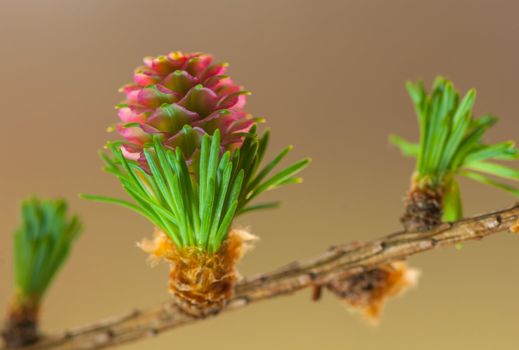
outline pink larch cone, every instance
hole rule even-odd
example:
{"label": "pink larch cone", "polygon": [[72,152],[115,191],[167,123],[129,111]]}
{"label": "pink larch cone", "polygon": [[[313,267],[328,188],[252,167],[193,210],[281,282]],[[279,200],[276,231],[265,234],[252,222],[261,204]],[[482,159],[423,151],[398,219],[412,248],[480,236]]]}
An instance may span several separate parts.
{"label": "pink larch cone", "polygon": [[180,146],[189,161],[198,152],[201,136],[207,133],[211,135],[217,129],[221,131],[222,148],[226,150],[240,145],[243,139],[242,133],[248,131],[254,121],[243,109],[248,93],[234,83],[228,76],[224,75],[227,64],[215,63],[210,55],[199,53],[184,54],[180,52],[173,52],[163,56],[144,58],[145,65],[137,68],[134,75],[134,83],[126,85],[120,90],[126,94],[126,99],[118,108],[121,121],[116,127],[120,134],[125,138],[126,142],[123,146],[123,152],[128,159],[144,160],[143,149],[152,139],[152,135],[159,135],[164,145],[173,149]]}

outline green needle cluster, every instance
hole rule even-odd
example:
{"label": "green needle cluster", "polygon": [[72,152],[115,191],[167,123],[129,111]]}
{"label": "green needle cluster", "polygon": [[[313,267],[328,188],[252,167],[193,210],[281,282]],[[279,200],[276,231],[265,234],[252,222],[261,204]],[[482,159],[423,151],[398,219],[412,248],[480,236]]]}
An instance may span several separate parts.
{"label": "green needle cluster", "polygon": [[462,215],[459,187],[455,175],[462,175],[487,185],[493,186],[510,192],[519,197],[519,190],[505,183],[500,182],[490,177],[491,176],[519,181],[519,170],[505,166],[493,161],[512,160],[519,158],[519,154],[514,142],[510,141],[494,144],[485,144],[482,139],[487,130],[496,123],[497,119],[489,114],[475,119],[472,111],[476,97],[476,90],[470,89],[462,99],[459,93],[454,87],[452,82],[442,77],[438,77],[434,82],[432,92],[428,95],[422,82],[414,83],[408,82],[406,86],[416,111],[420,132],[420,143],[411,143],[397,136],[391,136],[390,141],[399,148],[403,154],[417,158],[415,177],[415,183],[419,186],[426,186],[433,189],[439,189],[443,191],[444,220],[458,220]]}
{"label": "green needle cluster", "polygon": [[[248,207],[249,202],[261,193],[286,184],[300,182],[294,175],[307,165],[309,160],[302,160],[273,175],[270,174],[290,149],[285,149],[281,154],[259,171],[259,167],[265,153],[268,142],[268,132],[261,139],[257,136],[255,126],[245,136],[244,142],[241,147],[233,152],[227,151],[222,154],[219,129],[212,136],[204,135],[201,142],[200,153],[190,165],[184,158],[181,148],[177,147],[174,151],[167,148],[160,141],[158,137],[143,151],[150,170],[145,170],[138,162],[126,159],[122,153],[118,143],[112,143],[108,145],[113,158],[103,154],[107,171],[117,176],[125,190],[134,202],[101,196],[82,195],[87,199],[113,203],[132,209],[145,217],[170,237],[177,247],[197,247],[205,251],[217,252],[227,237],[231,225],[236,215],[253,210],[275,206],[277,203],[266,203]],[[192,130],[186,125],[183,132],[188,133]]]}
{"label": "green needle cluster", "polygon": [[237,213],[241,214],[252,211],[261,209],[274,208],[279,206],[279,201],[261,203],[250,205],[250,202],[264,192],[275,189],[284,185],[300,183],[303,180],[299,177],[294,176],[310,163],[310,158],[305,158],[296,162],[272,175],[274,170],[279,164],[292,150],[292,146],[289,146],[284,149],[272,160],[264,166],[261,167],[270,139],[270,132],[267,130],[260,138],[257,134],[256,126],[253,126],[247,135],[241,148],[237,149],[234,155],[237,168],[244,170],[244,179],[239,198]]}
{"label": "green needle cluster", "polygon": [[78,236],[82,228],[78,216],[70,216],[67,212],[67,203],[63,200],[41,200],[34,197],[23,202],[21,206],[21,223],[14,236],[14,256],[15,284],[20,298],[38,302],[43,296],[57,272],[65,261],[73,243]]}

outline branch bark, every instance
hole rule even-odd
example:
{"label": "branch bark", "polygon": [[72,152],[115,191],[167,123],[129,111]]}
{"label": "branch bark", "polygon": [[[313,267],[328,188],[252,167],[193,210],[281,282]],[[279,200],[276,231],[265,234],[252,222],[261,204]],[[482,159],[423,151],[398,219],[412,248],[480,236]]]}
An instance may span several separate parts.
{"label": "branch bark", "polygon": [[[417,233],[398,232],[368,243],[355,243],[333,247],[324,253],[310,260],[296,261],[275,271],[243,279],[236,285],[234,298],[221,312],[227,312],[244,307],[252,303],[282,295],[288,295],[305,288],[324,285],[336,279],[362,273],[380,265],[403,259],[415,254],[469,240],[478,240],[499,232],[511,231],[517,232],[519,228],[519,204],[511,208],[486,214],[452,223],[442,224],[429,231]],[[186,314],[179,310],[170,300],[149,309],[132,311],[125,315],[93,323],[93,324],[60,334],[47,336],[35,345],[24,348],[33,350],[102,349],[155,336],[165,331],[202,320]]]}

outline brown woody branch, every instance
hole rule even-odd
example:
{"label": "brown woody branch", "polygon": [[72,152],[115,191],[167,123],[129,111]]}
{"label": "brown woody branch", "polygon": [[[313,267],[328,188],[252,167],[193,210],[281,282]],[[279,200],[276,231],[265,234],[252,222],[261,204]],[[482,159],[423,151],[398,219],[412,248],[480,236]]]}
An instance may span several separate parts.
{"label": "brown woody branch", "polygon": [[[509,231],[517,232],[519,220],[519,204],[511,208],[494,212],[448,224],[442,224],[431,230],[419,233],[396,233],[368,243],[357,243],[332,247],[326,252],[310,260],[294,262],[275,271],[243,279],[236,287],[235,295],[230,304],[219,312],[225,312],[237,309],[258,301],[292,293],[308,287],[324,285],[334,280],[361,273],[386,263],[403,259],[415,254],[469,240],[478,240],[495,233]],[[169,300],[154,307],[143,310],[136,310],[122,316],[97,322],[90,325],[60,334],[47,336],[35,345],[23,349],[50,349],[54,350],[77,349],[101,349],[155,336],[165,331],[202,320],[183,313]]]}

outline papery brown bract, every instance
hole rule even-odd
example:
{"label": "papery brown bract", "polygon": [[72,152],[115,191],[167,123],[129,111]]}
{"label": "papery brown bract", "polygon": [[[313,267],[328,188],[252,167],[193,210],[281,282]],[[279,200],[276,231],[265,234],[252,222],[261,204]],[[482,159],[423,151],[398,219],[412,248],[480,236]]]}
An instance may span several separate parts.
{"label": "papery brown bract", "polygon": [[428,230],[442,223],[444,186],[440,185],[434,187],[417,181],[413,179],[410,189],[405,199],[405,210],[400,219],[406,231],[411,232],[423,231]]}
{"label": "papery brown bract", "polygon": [[236,267],[237,263],[251,246],[251,242],[256,241],[256,237],[244,230],[233,229],[218,252],[214,253],[192,246],[177,248],[163,232],[156,232],[153,240],[145,240],[139,243],[139,247],[149,254],[152,264],[164,260],[170,264],[169,289],[173,295],[176,303],[182,310],[195,316],[199,316],[218,311],[232,298],[234,286],[239,277]]}
{"label": "papery brown bract", "polygon": [[38,341],[40,337],[38,326],[40,304],[38,299],[25,297],[20,294],[16,294],[8,309],[8,315],[1,333],[7,348],[19,348],[30,345]]}
{"label": "papery brown bract", "polygon": [[413,268],[409,268],[405,262],[395,262],[383,265],[363,273],[354,275],[344,279],[333,281],[326,286],[331,291],[346,305],[349,310],[361,313],[370,323],[377,324],[379,320],[384,304],[389,298],[397,296],[405,292],[411,287],[416,285],[419,274],[419,271]]}

